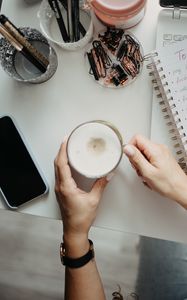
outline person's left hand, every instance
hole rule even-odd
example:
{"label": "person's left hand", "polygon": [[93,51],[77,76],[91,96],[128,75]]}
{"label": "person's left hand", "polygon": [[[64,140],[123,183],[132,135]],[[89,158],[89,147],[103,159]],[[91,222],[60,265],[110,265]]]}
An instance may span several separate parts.
{"label": "person's left hand", "polygon": [[86,192],[78,188],[72,176],[70,168],[68,162],[66,150],[66,146],[67,142],[64,142],[61,146],[58,154],[55,160],[54,167],[55,165],[55,191],[61,212],[62,216],[64,230],[64,234],[68,239],[72,238],[79,239],[84,238],[82,239],[88,238],[88,233],[91,226],[96,216],[97,209],[104,189],[107,183],[107,179],[103,178],[96,180],[90,192]]}

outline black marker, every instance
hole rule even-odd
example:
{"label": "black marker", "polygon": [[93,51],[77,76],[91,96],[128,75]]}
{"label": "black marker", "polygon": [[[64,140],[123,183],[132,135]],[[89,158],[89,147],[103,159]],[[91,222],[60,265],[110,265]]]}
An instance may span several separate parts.
{"label": "black marker", "polygon": [[48,0],[48,2],[52,10],[54,11],[55,15],[56,18],[58,23],[61,34],[64,41],[65,42],[70,42],[70,39],[67,32],[64,22],[63,18],[58,2],[58,0]]}
{"label": "black marker", "polygon": [[99,75],[96,64],[95,65],[95,61],[93,57],[92,53],[87,52],[89,53],[87,53],[89,63],[95,79],[96,80],[98,81],[99,79]]}

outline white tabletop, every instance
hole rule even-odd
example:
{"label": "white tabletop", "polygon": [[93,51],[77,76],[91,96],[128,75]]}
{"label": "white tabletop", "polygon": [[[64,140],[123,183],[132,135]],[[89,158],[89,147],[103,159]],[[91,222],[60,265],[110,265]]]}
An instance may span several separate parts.
{"label": "white tabletop", "polygon": [[[0,68],[0,89],[1,93],[0,102],[0,113],[14,116],[47,179],[51,190],[47,196],[26,205],[18,210],[20,212],[58,219],[60,215],[54,192],[54,177],[53,164],[54,158],[65,135],[69,134],[74,127],[85,121],[96,119],[105,119],[116,125],[121,132],[126,142],[136,133],[140,133],[150,137],[150,126],[152,95],[152,85],[145,66],[141,75],[134,83],[126,87],[118,89],[103,88],[99,85],[89,76],[84,64],[83,51],[77,52],[67,52],[54,45],[58,58],[58,68],[56,73],[48,82],[38,85],[27,85],[17,82],[10,78]],[[186,212],[174,203],[157,195],[149,190],[144,186],[130,166],[128,160],[124,157],[114,177],[107,187],[103,196],[95,223],[96,226],[104,227],[156,237],[187,242],[187,238],[185,230],[187,223]],[[148,0],[146,15],[140,24],[131,29],[142,44],[145,53],[149,53],[155,46],[157,19],[160,8],[156,0]],[[22,0],[7,0],[3,2],[2,13],[6,14],[17,26],[29,26],[40,29],[37,17],[38,4],[32,5],[27,4]],[[82,185],[88,185],[80,176],[77,181]],[[5,206],[1,197],[1,208]]]}

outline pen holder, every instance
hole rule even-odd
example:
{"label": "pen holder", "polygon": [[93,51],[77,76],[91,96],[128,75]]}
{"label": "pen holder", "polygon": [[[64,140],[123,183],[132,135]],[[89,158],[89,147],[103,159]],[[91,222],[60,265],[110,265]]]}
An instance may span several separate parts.
{"label": "pen holder", "polygon": [[[42,31],[46,38],[53,42],[61,47],[66,50],[75,51],[84,48],[89,42],[92,38],[93,34],[93,24],[90,13],[82,9],[81,7],[83,7],[80,2],[80,21],[84,28],[85,28],[86,32],[85,36],[80,39],[79,41],[75,42],[64,42],[60,33],[60,30],[56,21],[55,15],[49,4],[47,0],[43,0],[41,4],[40,8],[38,12],[38,16],[40,23],[40,27]],[[67,29],[67,17],[65,9],[61,4],[59,0],[60,9],[64,20],[64,22]]]}
{"label": "pen holder", "polygon": [[57,68],[58,63],[57,61],[57,57],[56,53],[47,40],[38,30],[28,27],[18,28],[24,35],[27,40],[42,54],[48,59],[49,63],[47,67],[46,72],[43,73],[37,68],[28,60],[25,57],[21,52],[16,50],[5,38],[0,38],[0,61],[3,68],[7,74],[16,80],[21,82],[30,83],[41,83],[46,81],[50,79],[54,74]]}

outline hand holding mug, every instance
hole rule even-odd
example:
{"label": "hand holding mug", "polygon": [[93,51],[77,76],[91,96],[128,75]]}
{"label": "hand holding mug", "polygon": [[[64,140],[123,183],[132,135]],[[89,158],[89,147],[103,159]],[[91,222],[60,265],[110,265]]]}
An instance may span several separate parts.
{"label": "hand holding mug", "polygon": [[96,216],[97,209],[104,189],[108,181],[106,177],[96,180],[90,192],[86,192],[78,188],[72,176],[70,168],[68,164],[66,149],[67,142],[64,142],[61,146],[58,154],[55,160],[55,189],[56,195],[59,205],[61,211],[64,229],[64,234],[65,238],[67,237],[68,241],[78,242],[82,240],[87,241],[88,237],[88,233],[91,226]]}

